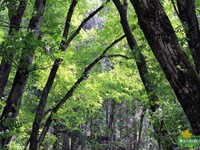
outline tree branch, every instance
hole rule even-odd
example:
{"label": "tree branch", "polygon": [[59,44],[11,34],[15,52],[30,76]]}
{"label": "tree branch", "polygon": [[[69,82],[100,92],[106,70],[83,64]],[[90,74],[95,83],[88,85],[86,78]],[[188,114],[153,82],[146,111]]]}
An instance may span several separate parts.
{"label": "tree branch", "polygon": [[105,55],[104,57],[108,58],[115,57],[121,57],[128,60],[129,59],[134,59],[132,58],[131,58],[125,55],[119,54],[112,54],[110,55]]}
{"label": "tree branch", "polygon": [[[47,81],[41,95],[40,101],[38,105],[36,113],[32,127],[32,131],[30,137],[30,147],[33,147],[29,149],[35,149],[34,146],[38,147],[40,146],[37,140],[38,139],[39,131],[41,124],[41,122],[44,116],[44,110],[47,102],[47,98],[48,96],[55,79],[57,72],[59,68],[60,63],[62,62],[62,58],[56,58],[54,61],[54,63]],[[79,0],[72,0],[72,1],[67,14],[65,26],[63,33],[63,37],[67,38],[69,31],[71,20],[75,7],[78,1]],[[63,45],[61,44],[65,41],[61,41],[60,45]],[[33,71],[35,70],[30,70]],[[61,51],[61,48],[60,49]]]}
{"label": "tree branch", "polygon": [[[78,1],[79,0],[73,0],[71,4],[67,14],[65,26],[63,34],[63,36],[66,40],[67,39],[69,32],[70,25],[71,23],[71,19],[75,8]],[[63,44],[64,46],[65,40],[62,40],[60,44],[60,49],[63,50],[62,47]]]}
{"label": "tree branch", "polygon": [[72,86],[70,89],[62,99],[57,103],[55,107],[52,108],[52,112],[51,113],[47,119],[42,131],[42,132],[39,138],[39,144],[40,146],[53,120],[53,114],[57,113],[57,112],[62,105],[71,97],[72,97],[74,92],[79,85],[83,80],[87,78],[88,75],[90,70],[103,58],[105,57],[105,55],[109,49],[110,49],[117,43],[122,40],[125,36],[124,34],[122,37],[121,35],[121,37],[117,39],[112,43],[103,51],[99,57],[98,57],[91,63],[85,68],[82,74]]}
{"label": "tree branch", "polygon": [[101,11],[108,2],[110,2],[110,0],[108,0],[98,8],[87,17],[83,20],[79,26],[73,34],[64,42],[63,43],[61,47],[62,50],[65,51],[71,42],[79,33],[82,28],[87,22],[88,21],[93,17],[100,11]]}

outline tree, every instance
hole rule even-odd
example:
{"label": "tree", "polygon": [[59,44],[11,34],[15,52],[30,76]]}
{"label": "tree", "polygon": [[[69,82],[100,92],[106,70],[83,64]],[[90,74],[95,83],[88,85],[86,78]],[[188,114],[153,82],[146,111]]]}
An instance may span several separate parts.
{"label": "tree", "polygon": [[[33,150],[46,149],[124,149],[168,149],[180,146],[176,144],[181,131],[190,129],[188,117],[195,134],[199,131],[198,126],[199,87],[198,64],[198,41],[199,35],[197,9],[200,3],[192,1],[172,1],[162,0],[160,4],[158,0],[145,2],[134,0],[130,1],[124,0],[86,0],[82,1],[76,0],[67,1],[41,0],[29,1],[25,0],[13,1],[0,1],[0,59],[1,63],[0,72],[0,137],[1,149],[29,149]],[[135,8],[136,12],[130,7],[131,3]],[[190,64],[189,60],[194,63],[195,67]],[[180,38],[182,48],[178,43]],[[187,118],[184,114],[182,107],[186,113]],[[171,19],[171,25],[167,18]],[[186,48],[186,54],[182,51]],[[140,9],[146,7],[149,9]]]}
{"label": "tree", "polygon": [[193,0],[192,1],[184,0],[183,1],[177,0],[177,2],[178,10],[177,10],[175,5],[174,4],[175,11],[176,9],[177,14],[181,21],[185,29],[186,34],[189,47],[192,54],[195,66],[195,68],[198,74],[199,74],[200,68],[200,39],[199,26],[196,14],[195,8],[195,1]]}
{"label": "tree", "polygon": [[200,135],[200,118],[199,114],[200,110],[199,108],[200,104],[200,80],[198,75],[179,43],[174,31],[174,30],[159,1],[155,0],[156,1],[143,1],[131,0],[131,2],[136,11],[138,18],[139,23],[155,55],[163,70],[175,93],[183,109],[187,116],[192,128],[195,135]]}
{"label": "tree", "polygon": [[[7,102],[2,114],[0,118],[1,119],[0,128],[1,131],[4,132],[8,129],[9,129],[8,124],[6,127],[4,122],[13,118],[16,118],[17,115],[19,110],[21,101],[29,75],[29,67],[32,63],[32,62],[34,55],[34,49],[32,49],[31,43],[25,43],[25,48],[22,54],[19,66],[19,68],[16,73],[11,90],[7,99]],[[37,0],[35,3],[35,10],[37,14],[31,18],[28,29],[29,28],[31,32],[27,35],[27,38],[30,38],[29,42],[33,42],[31,40],[36,40],[39,36],[40,26],[41,26],[43,14],[45,9],[46,1],[47,0]],[[1,148],[4,148],[11,143],[12,135],[9,136],[1,139]]]}
{"label": "tree", "polygon": [[[9,16],[10,21],[9,34],[9,35],[13,36],[12,35],[19,31],[20,27],[20,26],[25,9],[26,8],[27,0],[21,0],[19,6],[17,10],[14,10],[16,6],[15,7],[16,3],[12,4],[14,2],[10,2],[8,5],[12,7],[8,10],[10,11]],[[1,62],[0,69],[0,99],[2,98],[4,90],[6,86],[8,80],[8,76],[9,76],[14,55],[12,51],[10,54],[6,54],[3,58]]]}

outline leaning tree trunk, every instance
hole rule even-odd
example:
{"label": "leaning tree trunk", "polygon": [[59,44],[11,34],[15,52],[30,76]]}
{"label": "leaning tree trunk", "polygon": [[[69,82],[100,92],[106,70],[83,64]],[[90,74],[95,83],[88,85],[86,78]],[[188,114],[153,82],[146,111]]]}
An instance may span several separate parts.
{"label": "leaning tree trunk", "polygon": [[[30,137],[30,150],[34,150],[39,149],[38,136],[40,127],[43,117],[48,96],[55,79],[57,72],[59,68],[59,66],[62,61],[62,59],[60,58],[56,58],[58,59],[55,59],[53,67],[51,69],[50,74],[41,95],[40,101],[37,108],[34,120],[32,127],[32,131]],[[72,17],[73,13],[78,1],[76,0],[74,0],[72,1],[67,14],[65,26],[63,33],[63,37],[67,39],[71,22]],[[62,41],[60,45],[62,45],[63,41]]]}
{"label": "leaning tree trunk", "polygon": [[[6,105],[0,118],[0,131],[4,132],[6,130],[10,127],[9,126],[5,126],[4,123],[5,120],[14,120],[18,114],[18,113],[20,106],[21,101],[29,75],[29,67],[32,63],[33,58],[34,54],[34,50],[33,49],[29,50],[31,46],[29,45],[25,45],[27,46],[22,53],[26,53],[26,51],[29,51],[29,54],[27,54],[21,58],[18,69],[15,76],[11,90],[7,99]],[[29,25],[29,30],[34,31],[27,36],[31,36],[27,38],[34,38],[34,37],[38,38],[39,36],[39,32],[42,21],[44,10],[45,10],[46,0],[36,0],[35,5],[35,10],[37,14],[31,18]],[[6,147],[10,144],[12,137],[13,136],[8,136],[10,137],[5,137],[0,139],[0,148],[2,148],[2,149]]]}
{"label": "leaning tree trunk", "polygon": [[[13,53],[8,53],[10,54],[4,54],[7,56],[3,56],[0,67],[0,100],[2,97],[4,92],[8,79],[10,72],[13,59]],[[20,28],[20,26],[22,19],[26,6],[28,0],[21,0],[18,8],[15,13],[15,11],[14,10],[14,14],[10,13],[10,20],[9,35],[11,35],[12,37],[13,31],[14,29],[16,33],[17,32],[18,32]],[[12,12],[13,12],[13,10],[9,10]]]}
{"label": "leaning tree trunk", "polygon": [[[59,69],[59,65],[58,65],[56,71],[54,67],[52,67],[51,72],[44,89],[43,90],[41,99],[40,97],[40,102],[37,108],[37,110],[36,114],[32,128],[32,132],[30,138],[30,149],[35,149],[35,147],[40,147],[40,145],[42,141],[38,139],[40,125],[43,118],[44,110],[47,102],[47,98],[52,86],[54,82],[55,76],[56,78],[57,70]],[[93,17],[101,10],[102,10],[105,5],[108,1],[100,6],[100,7],[93,12],[87,17],[83,20],[75,32],[68,38],[69,31],[71,23],[71,21],[75,8],[77,4],[78,0],[72,0],[72,1],[67,14],[65,26],[63,34],[63,38],[66,38],[60,42],[60,50],[65,51],[68,47],[71,41],[78,35],[80,31],[87,22],[88,21]],[[56,60],[55,58],[54,64],[60,64],[62,61],[62,59],[61,58],[57,58]],[[53,73],[53,77],[52,75]]]}
{"label": "leaning tree trunk", "polygon": [[184,111],[187,116],[192,128],[194,135],[200,135],[200,81],[199,77],[197,73],[191,64],[188,58],[184,52],[178,41],[172,26],[162,6],[158,0],[131,0],[131,2],[136,11],[138,18],[139,23],[146,37],[146,38],[150,45],[153,52],[161,66],[177,97]]}
{"label": "leaning tree trunk", "polygon": [[187,38],[188,40],[188,44],[192,54],[194,61],[196,70],[199,75],[200,69],[200,32],[197,18],[195,10],[195,0],[177,0],[178,11],[178,15],[180,19],[184,26],[185,22],[187,25],[187,29],[185,29]]}
{"label": "leaning tree trunk", "polygon": [[[149,100],[150,105],[151,115],[159,108],[159,105],[156,104],[158,101],[159,100],[157,96],[154,91],[158,87],[147,77],[151,74],[149,74],[144,55],[142,54],[140,49],[138,50],[139,54],[138,57],[136,59],[136,63],[140,76],[141,79],[147,93]],[[121,0],[113,0],[114,3],[120,15],[121,23],[123,30],[126,36],[127,41],[132,52],[136,49],[135,48],[137,45],[134,35],[132,33],[129,23],[128,24],[127,13],[128,5],[127,0],[122,1],[124,2],[123,4],[119,1]],[[159,128],[159,130],[154,123],[153,126],[153,127],[156,133],[156,134],[164,136],[168,134],[166,130],[163,130],[163,128]],[[159,140],[157,137],[156,139],[158,142],[159,144]],[[161,122],[163,122],[162,119]],[[164,142],[163,145],[165,144]]]}

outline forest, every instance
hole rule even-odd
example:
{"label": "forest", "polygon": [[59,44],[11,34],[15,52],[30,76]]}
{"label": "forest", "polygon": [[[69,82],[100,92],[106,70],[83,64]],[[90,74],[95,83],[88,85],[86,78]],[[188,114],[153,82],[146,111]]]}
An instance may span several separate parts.
{"label": "forest", "polygon": [[196,150],[200,148],[200,0],[194,0],[0,0],[0,150]]}

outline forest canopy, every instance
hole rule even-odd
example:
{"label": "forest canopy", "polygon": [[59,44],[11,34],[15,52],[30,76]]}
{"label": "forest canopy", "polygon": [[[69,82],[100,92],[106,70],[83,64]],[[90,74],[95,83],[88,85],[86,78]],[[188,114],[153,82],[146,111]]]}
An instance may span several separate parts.
{"label": "forest canopy", "polygon": [[195,144],[190,141],[200,139],[200,21],[200,0],[58,0],[1,0],[0,5],[0,149],[5,150],[40,150],[112,150],[175,149],[196,148],[200,146],[200,140]]}

